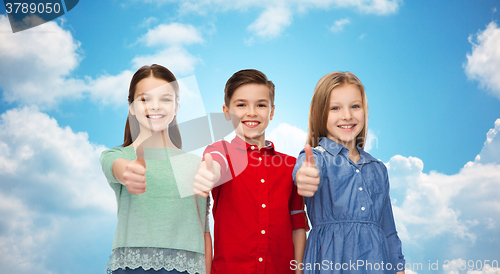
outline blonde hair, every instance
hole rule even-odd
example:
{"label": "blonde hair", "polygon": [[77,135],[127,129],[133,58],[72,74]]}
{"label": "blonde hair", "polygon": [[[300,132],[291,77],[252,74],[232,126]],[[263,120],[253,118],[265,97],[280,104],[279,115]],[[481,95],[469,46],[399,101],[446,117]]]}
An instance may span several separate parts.
{"label": "blonde hair", "polygon": [[327,124],[329,109],[331,91],[335,88],[346,85],[352,85],[357,86],[361,93],[365,122],[363,128],[356,138],[356,146],[363,148],[367,137],[368,125],[368,104],[364,87],[360,80],[351,72],[342,72],[338,71],[329,73],[322,77],[318,82],[314,90],[314,93],[311,102],[309,114],[309,123],[308,128],[307,143],[313,147],[316,147],[322,137],[326,137],[328,133],[327,128]]}

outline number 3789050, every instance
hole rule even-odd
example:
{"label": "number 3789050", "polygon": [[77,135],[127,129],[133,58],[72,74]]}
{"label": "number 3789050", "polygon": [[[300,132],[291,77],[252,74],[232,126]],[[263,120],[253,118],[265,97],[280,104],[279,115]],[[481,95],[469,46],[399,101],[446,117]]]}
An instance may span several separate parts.
{"label": "number 3789050", "polygon": [[29,3],[31,4],[25,3],[7,3],[6,6],[6,11],[8,14],[13,13],[23,13],[25,14],[30,13],[35,14],[35,13],[39,14],[44,13],[60,13],[61,11],[61,5],[58,3]]}

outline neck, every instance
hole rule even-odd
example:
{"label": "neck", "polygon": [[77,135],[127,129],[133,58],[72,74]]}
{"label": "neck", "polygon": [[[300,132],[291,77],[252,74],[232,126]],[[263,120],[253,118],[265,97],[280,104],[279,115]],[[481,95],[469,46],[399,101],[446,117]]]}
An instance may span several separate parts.
{"label": "neck", "polygon": [[141,144],[146,148],[173,148],[178,149],[171,141],[168,133],[168,129],[158,132],[152,132],[148,130],[142,130],[132,145],[137,146]]}
{"label": "neck", "polygon": [[264,135],[259,136],[259,138],[257,139],[252,138],[248,138],[244,136],[243,137],[238,135],[237,136],[249,144],[252,145],[258,146],[259,150],[260,149],[265,146],[265,140]]}

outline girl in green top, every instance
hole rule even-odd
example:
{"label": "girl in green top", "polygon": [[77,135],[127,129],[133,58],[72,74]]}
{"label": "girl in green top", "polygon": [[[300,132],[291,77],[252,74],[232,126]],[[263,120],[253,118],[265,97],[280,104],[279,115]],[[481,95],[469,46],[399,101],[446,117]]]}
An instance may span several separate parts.
{"label": "girl in green top", "polygon": [[106,272],[115,274],[128,273],[210,273],[212,249],[207,219],[209,200],[192,195],[183,198],[178,190],[191,182],[201,160],[198,156],[182,152],[182,141],[176,119],[179,97],[179,86],[174,75],[164,67],[154,64],[150,66],[143,66],[135,73],[131,81],[128,98],[129,104],[129,114],[126,125],[123,146],[103,151],[100,161],[105,175],[116,196],[118,207],[118,222],[110,258]]}

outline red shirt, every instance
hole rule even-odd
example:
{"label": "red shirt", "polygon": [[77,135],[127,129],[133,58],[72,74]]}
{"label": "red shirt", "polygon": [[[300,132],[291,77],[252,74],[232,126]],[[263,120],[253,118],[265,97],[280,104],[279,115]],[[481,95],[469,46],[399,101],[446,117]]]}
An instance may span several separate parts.
{"label": "red shirt", "polygon": [[212,274],[251,273],[293,273],[290,260],[294,260],[294,249],[292,231],[301,228],[308,228],[304,208],[303,197],[297,194],[297,190],[292,177],[292,172],[297,159],[275,151],[272,142],[266,141],[266,146],[259,150],[258,146],[250,145],[237,137],[230,142],[224,141],[217,142],[207,147],[204,153],[211,153],[213,159],[219,163],[222,171],[220,183],[225,182],[212,190],[214,202],[213,206],[214,226],[214,256],[212,266]]}

